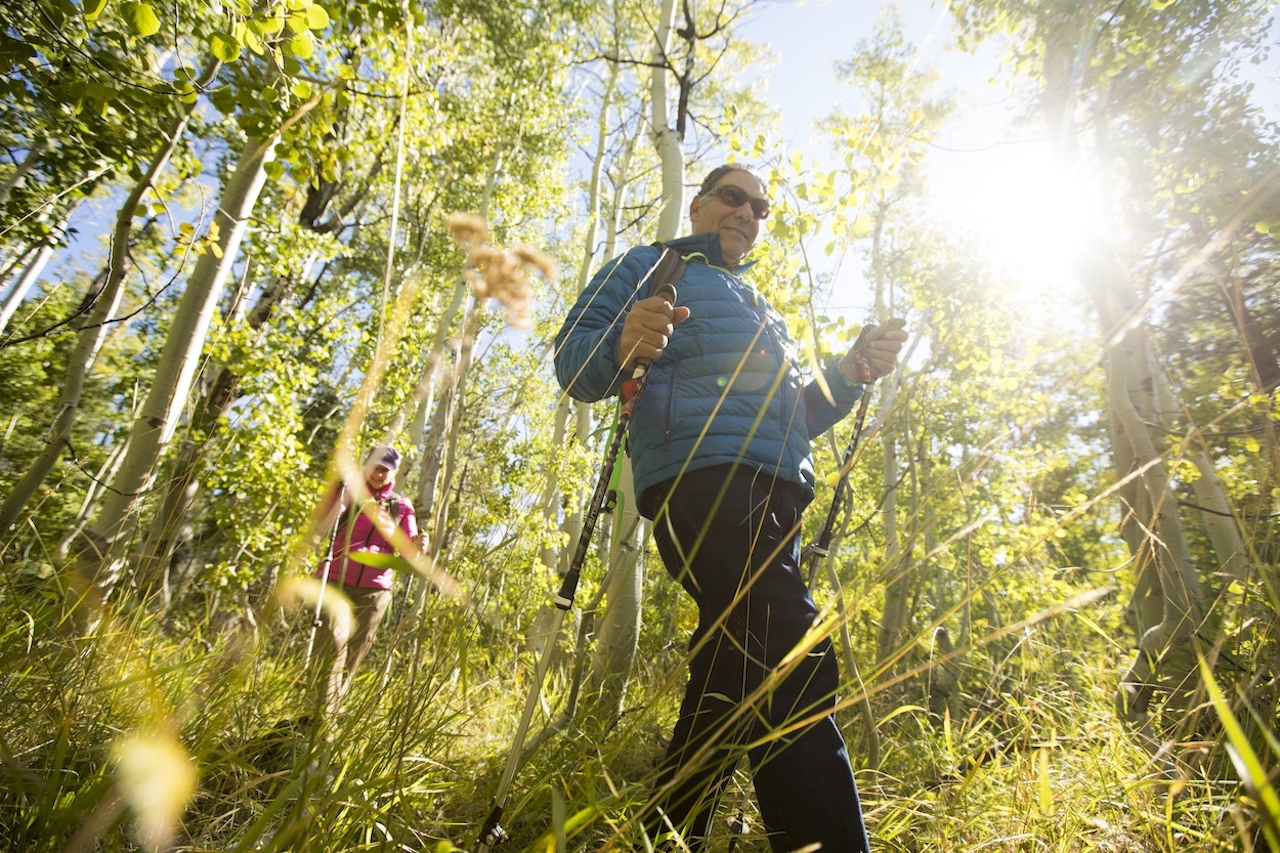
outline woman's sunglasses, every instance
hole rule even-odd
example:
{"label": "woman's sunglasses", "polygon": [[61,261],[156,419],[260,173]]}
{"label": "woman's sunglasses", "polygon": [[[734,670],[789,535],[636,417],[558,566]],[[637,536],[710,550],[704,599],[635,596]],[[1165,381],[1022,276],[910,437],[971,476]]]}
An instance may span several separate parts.
{"label": "woman's sunglasses", "polygon": [[744,189],[731,185],[721,185],[706,192],[705,194],[714,195],[727,205],[733,208],[739,207],[745,203],[749,202],[754,216],[757,220],[763,220],[768,217],[770,205],[767,199],[751,197]]}

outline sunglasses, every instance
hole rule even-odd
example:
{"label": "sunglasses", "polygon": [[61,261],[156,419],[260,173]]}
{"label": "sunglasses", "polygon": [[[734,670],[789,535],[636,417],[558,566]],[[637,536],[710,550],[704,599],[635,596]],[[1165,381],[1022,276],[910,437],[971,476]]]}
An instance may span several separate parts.
{"label": "sunglasses", "polygon": [[751,197],[744,189],[731,185],[721,185],[706,192],[707,195],[713,195],[731,208],[736,208],[749,202],[754,216],[757,220],[764,220],[769,216],[770,205],[767,199]]}

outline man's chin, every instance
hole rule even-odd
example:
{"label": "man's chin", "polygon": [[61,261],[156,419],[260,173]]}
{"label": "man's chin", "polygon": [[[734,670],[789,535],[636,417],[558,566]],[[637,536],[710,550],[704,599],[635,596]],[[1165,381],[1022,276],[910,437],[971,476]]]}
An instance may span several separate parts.
{"label": "man's chin", "polygon": [[735,231],[722,231],[720,235],[721,251],[722,257],[728,265],[737,265],[750,250],[752,244],[745,236]]}

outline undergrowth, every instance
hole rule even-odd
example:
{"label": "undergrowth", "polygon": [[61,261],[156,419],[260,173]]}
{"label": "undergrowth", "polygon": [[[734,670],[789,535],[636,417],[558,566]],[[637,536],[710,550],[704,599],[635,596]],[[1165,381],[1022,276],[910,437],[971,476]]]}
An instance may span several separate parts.
{"label": "undergrowth", "polygon": [[[529,693],[536,655],[515,637],[500,645],[475,612],[457,602],[432,596],[423,611],[387,628],[338,717],[326,720],[319,704],[318,661],[304,668],[309,615],[267,608],[254,626],[243,622],[215,635],[175,628],[143,612],[111,613],[87,635],[63,614],[58,598],[9,585],[0,598],[0,759],[0,836],[13,851],[415,851],[472,849],[499,779],[522,704]],[[1163,756],[1151,756],[1119,721],[1111,694],[1122,662],[1114,645],[1067,652],[1041,628],[1024,631],[1015,648],[965,658],[961,693],[931,711],[927,679],[907,679],[871,697],[882,749],[879,768],[862,766],[862,718],[847,709],[839,717],[851,747],[875,851],[1109,851],[1263,850],[1253,795],[1241,785],[1218,740],[1195,729],[1169,733]],[[656,651],[638,661],[618,720],[578,719],[525,759],[513,784],[503,824],[511,836],[507,850],[641,850],[644,844],[632,819],[642,805],[673,717],[683,679],[679,644],[648,642]],[[767,851],[744,760],[721,804],[711,850]],[[571,671],[566,654],[550,671],[534,730],[560,715]],[[147,783],[129,780],[135,764]]]}

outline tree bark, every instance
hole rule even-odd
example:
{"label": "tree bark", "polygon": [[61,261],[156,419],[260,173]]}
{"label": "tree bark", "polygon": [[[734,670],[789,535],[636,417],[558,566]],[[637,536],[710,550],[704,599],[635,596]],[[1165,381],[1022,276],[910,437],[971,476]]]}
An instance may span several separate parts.
{"label": "tree bark", "polygon": [[[140,550],[135,574],[140,591],[146,596],[155,590],[160,596],[158,607],[167,610],[176,592],[170,572],[172,555],[189,536],[190,530],[184,526],[200,488],[198,473],[199,458],[207,441],[221,418],[229,412],[236,399],[240,377],[232,364],[222,364],[212,380],[204,382],[194,406],[189,427],[181,440],[155,512],[146,530],[145,539]],[[274,278],[248,313],[247,324],[250,329],[259,330],[270,318],[289,290],[289,280],[283,276]]]}
{"label": "tree bark", "polygon": [[6,204],[12,192],[35,168],[48,147],[48,138],[41,137],[33,142],[22,161],[17,167],[12,174],[8,175],[4,181],[0,183],[0,208]]}
{"label": "tree bark", "polygon": [[0,335],[2,335],[14,315],[39,277],[54,251],[54,247],[50,241],[42,242],[34,256],[24,269],[21,275],[13,284],[0,307]]}
{"label": "tree bark", "polygon": [[1195,677],[1195,659],[1189,646],[1203,618],[1204,604],[1201,584],[1185,538],[1177,503],[1171,490],[1162,455],[1148,425],[1163,426],[1156,400],[1160,390],[1145,335],[1129,318],[1126,309],[1138,303],[1132,286],[1109,246],[1102,246],[1081,265],[1081,275],[1097,309],[1104,339],[1121,334],[1107,354],[1109,401],[1113,423],[1112,440],[1118,476],[1133,477],[1122,491],[1128,505],[1121,532],[1135,560],[1139,578],[1129,612],[1141,637],[1134,662],[1121,680],[1116,703],[1121,716],[1135,725],[1145,744],[1153,747],[1151,706],[1160,680],[1171,681],[1176,690]]}
{"label": "tree bark", "polygon": [[219,297],[246,232],[250,216],[266,180],[265,166],[272,156],[279,137],[278,133],[265,140],[249,136],[236,168],[226,182],[215,221],[219,228],[218,251],[205,251],[189,278],[160,358],[153,384],[139,416],[130,428],[129,451],[91,527],[77,542],[76,564],[104,599],[110,595],[122,575],[125,549],[133,531],[136,507],[154,479],[161,455],[177,427]]}
{"label": "tree bark", "polygon": [[684,168],[683,159],[683,138],[676,128],[681,123],[678,114],[674,122],[670,120],[668,105],[668,71],[670,63],[668,58],[676,8],[675,0],[663,0],[655,34],[650,87],[652,141],[661,162],[662,191],[657,240],[671,240],[677,235],[684,217],[683,202]]}

